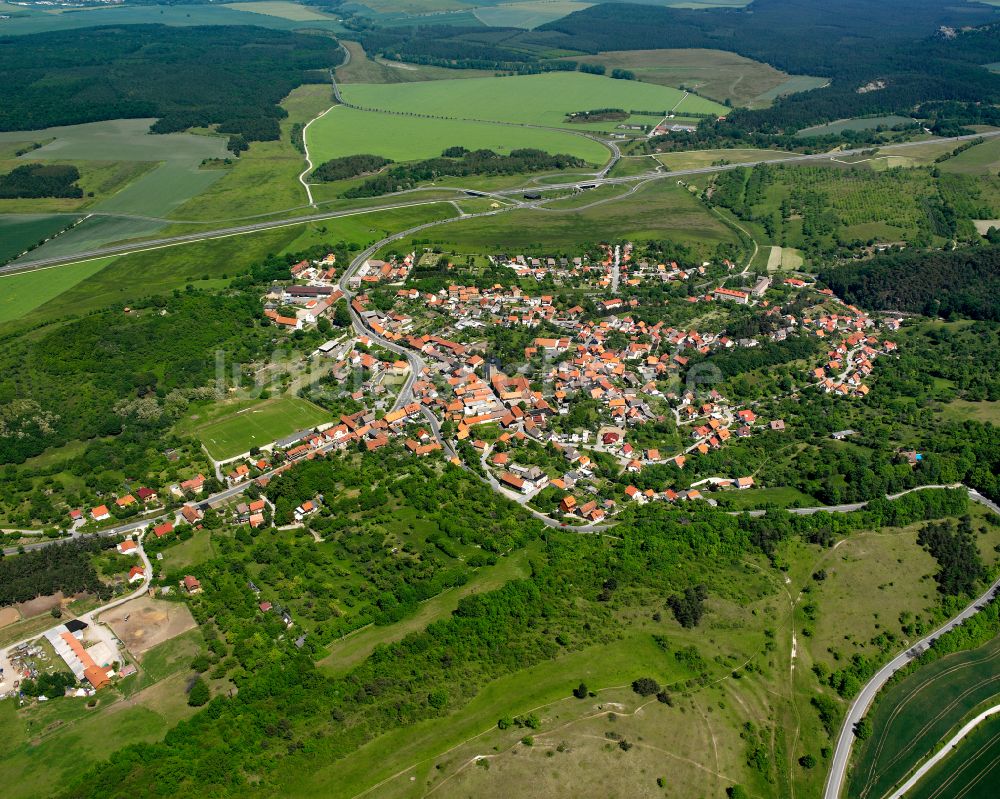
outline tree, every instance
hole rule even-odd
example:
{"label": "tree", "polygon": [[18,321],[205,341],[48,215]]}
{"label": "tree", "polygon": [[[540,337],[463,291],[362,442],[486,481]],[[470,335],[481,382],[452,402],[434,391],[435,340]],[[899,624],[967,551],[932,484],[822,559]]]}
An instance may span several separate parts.
{"label": "tree", "polygon": [[648,677],[635,679],[632,684],[633,691],[642,696],[649,696],[660,692],[660,687],[656,680]]}
{"label": "tree", "polygon": [[867,740],[872,735],[873,729],[870,721],[865,717],[858,721],[854,726],[853,731],[856,738],[860,740]]}
{"label": "tree", "polygon": [[588,689],[585,683],[581,682],[578,687],[573,690],[573,694],[577,699],[583,699],[587,697],[588,693]]}
{"label": "tree", "polygon": [[194,707],[199,707],[204,705],[210,700],[210,692],[207,683],[199,676],[192,684],[188,694],[188,705]]}
{"label": "tree", "polygon": [[811,754],[806,754],[800,757],[798,761],[801,766],[806,769],[811,769],[815,767],[816,763],[815,757]]}

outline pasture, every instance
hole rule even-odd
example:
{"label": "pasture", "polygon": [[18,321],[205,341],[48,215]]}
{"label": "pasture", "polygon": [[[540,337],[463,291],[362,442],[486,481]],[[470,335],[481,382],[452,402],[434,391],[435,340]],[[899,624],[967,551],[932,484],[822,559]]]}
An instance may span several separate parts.
{"label": "pasture", "polygon": [[808,76],[791,76],[769,65],[727,51],[693,48],[626,51],[608,51],[593,55],[574,56],[571,60],[606,66],[609,71],[615,68],[631,69],[640,81],[665,86],[693,89],[705,97],[721,102],[730,99],[735,106],[764,107],[780,96],[817,87],[825,83],[825,79]]}
{"label": "pasture", "polygon": [[[576,156],[596,166],[608,161],[609,151],[597,142],[587,138],[554,131],[491,123],[424,118],[357,110],[339,106],[310,127],[307,136],[314,163],[318,164],[333,158],[360,153],[370,153],[402,161],[438,157],[446,147],[460,145],[472,149],[488,148],[502,154],[521,148],[536,148],[552,153],[564,153]],[[406,91],[426,85],[476,83],[474,79],[460,81],[437,81],[424,84],[406,84]]]}
{"label": "pasture", "polygon": [[[994,704],[1000,693],[1000,639],[995,639],[979,649],[949,655],[917,670],[889,689],[869,715],[874,733],[857,752],[848,793],[860,799],[878,799],[901,780],[942,741],[955,732],[954,728],[979,704]],[[973,749],[971,737],[938,770],[954,767],[956,760]]]}
{"label": "pasture", "polygon": [[963,799],[994,799],[1000,781],[1000,718],[993,716],[983,722],[963,740],[954,751],[947,756],[930,772],[923,777],[906,795],[912,799],[940,799],[956,797]]}
{"label": "pasture", "polygon": [[[578,129],[588,129],[590,125],[575,125],[565,122],[565,116],[573,112],[602,108],[617,108],[658,112],[671,110],[679,114],[689,113],[726,114],[726,108],[718,103],[670,87],[575,72],[552,72],[543,74],[511,77],[429,82],[407,85],[353,85],[344,88],[344,98],[359,107],[457,119],[498,121]],[[613,130],[619,121],[593,123],[593,129]]]}
{"label": "pasture", "polygon": [[224,460],[248,451],[251,447],[268,445],[280,438],[317,425],[329,420],[329,414],[311,403],[294,397],[281,397],[256,404],[197,428],[195,433],[215,460]]}
{"label": "pasture", "polygon": [[[64,266],[0,276],[0,323],[21,318],[32,312],[36,308],[98,272],[115,259],[109,258],[90,260]],[[4,220],[0,219],[0,231],[2,231]]]}

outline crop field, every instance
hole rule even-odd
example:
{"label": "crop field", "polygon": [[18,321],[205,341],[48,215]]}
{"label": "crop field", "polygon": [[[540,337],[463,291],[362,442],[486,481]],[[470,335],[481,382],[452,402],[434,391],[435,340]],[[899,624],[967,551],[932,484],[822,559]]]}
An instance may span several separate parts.
{"label": "crop field", "polygon": [[725,51],[693,48],[603,52],[595,55],[575,56],[571,59],[585,63],[602,64],[609,70],[620,68],[632,70],[640,81],[672,87],[691,88],[704,96],[720,102],[730,99],[735,106],[765,107],[779,96],[818,87],[825,83],[826,79],[803,76],[791,76],[767,64]]}
{"label": "crop field", "polygon": [[[334,158],[359,153],[370,153],[402,161],[436,157],[447,147],[460,145],[472,149],[488,148],[503,154],[519,148],[536,148],[552,153],[564,153],[576,156],[596,165],[602,164],[608,160],[609,152],[604,146],[590,139],[554,131],[491,123],[422,118],[363,111],[340,107],[325,116],[310,127],[307,135],[314,164]],[[455,83],[451,81],[437,81],[426,84],[407,84],[407,92],[416,86]],[[473,83],[477,81],[469,80],[457,83]]]}
{"label": "crop field", "polygon": [[[953,728],[974,708],[1000,695],[1000,639],[995,639],[979,649],[949,655],[921,668],[892,687],[879,701],[874,711],[869,714],[874,731],[856,756],[849,792],[860,799],[878,799],[906,776],[917,763],[954,732]],[[957,759],[972,752],[975,747],[970,738],[942,765],[953,771]],[[944,796],[957,795],[948,790]]]}
{"label": "crop field", "polygon": [[684,189],[661,181],[648,185],[626,198],[579,210],[540,212],[518,210],[492,217],[459,221],[437,230],[421,231],[417,237],[443,247],[473,254],[496,251],[572,251],[580,242],[593,240],[596,236],[611,238],[654,239],[665,236],[686,243],[708,256],[719,243],[734,241],[733,233]]}
{"label": "crop field", "polygon": [[[353,85],[345,88],[344,95],[348,101],[366,109],[383,109],[422,115],[543,125],[553,127],[582,127],[565,122],[566,113],[602,108],[654,111],[673,110],[679,114],[686,113],[726,114],[726,108],[714,102],[670,87],[574,72],[552,72],[539,75],[466,80],[425,82],[404,87],[397,85]],[[598,123],[599,128],[613,130],[619,121]]]}
{"label": "crop field", "polygon": [[103,246],[149,236],[161,230],[167,223],[126,217],[102,216],[96,216],[86,219],[72,229],[48,242],[35,250],[21,260],[27,261],[45,257],[69,256]]}
{"label": "crop field", "polygon": [[[20,35],[104,25],[147,24],[163,24],[183,26],[198,25],[252,25],[289,30],[303,27],[302,21],[264,13],[257,13],[221,5],[198,5],[134,6],[75,9],[59,13],[34,9],[26,11],[22,7],[10,19],[0,20],[0,35]],[[324,18],[308,20],[308,27],[332,31],[342,30],[342,26],[333,18]]]}
{"label": "crop field", "polygon": [[565,16],[571,13],[589,8],[593,3],[570,0],[533,0],[528,2],[505,3],[492,6],[481,6],[475,9],[475,16],[486,25],[496,27],[514,27],[532,29]]}
{"label": "crop field", "polygon": [[263,0],[259,2],[236,2],[223,4],[225,8],[300,22],[305,21],[336,21],[335,17],[320,12],[316,10],[288,0]]}
{"label": "crop field", "polygon": [[252,447],[267,445],[280,438],[317,425],[329,420],[329,414],[316,406],[295,397],[284,397],[266,401],[239,411],[230,416],[217,420],[197,429],[196,433],[212,457],[218,461],[235,456],[247,451]]}
{"label": "crop field", "polygon": [[840,120],[822,125],[805,128],[797,132],[796,136],[802,138],[840,133],[846,130],[867,130],[879,127],[891,127],[904,124],[911,124],[915,121],[911,118],[894,115],[870,117]]}
{"label": "crop field", "polygon": [[7,216],[0,215],[0,263],[5,263],[26,250],[62,230],[74,221],[75,217],[63,215],[29,215]]}
{"label": "crop field", "polygon": [[[69,265],[14,274],[0,277],[0,323],[22,318],[38,307],[98,272],[111,262],[114,258],[105,258],[81,262]],[[3,220],[0,220],[0,230],[2,230]]]}
{"label": "crop field", "polygon": [[81,198],[61,198],[53,197],[0,199],[0,215],[11,213],[67,213],[92,208],[128,185],[142,177],[144,173],[155,168],[156,163],[143,161],[40,161],[29,154],[20,159],[0,161],[0,173],[5,173],[27,163],[70,164],[79,168],[80,178],[77,183],[84,193]]}
{"label": "crop field", "polygon": [[912,799],[992,799],[997,794],[997,786],[1000,782],[1000,718],[994,716],[984,721],[930,772],[921,779],[906,795]]}

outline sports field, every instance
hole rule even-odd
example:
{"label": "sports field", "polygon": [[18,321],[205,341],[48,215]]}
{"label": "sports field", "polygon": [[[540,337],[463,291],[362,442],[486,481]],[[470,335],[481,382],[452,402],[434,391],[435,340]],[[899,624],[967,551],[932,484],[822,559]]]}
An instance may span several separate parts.
{"label": "sports field", "polygon": [[196,433],[212,457],[217,460],[227,459],[248,451],[251,447],[268,445],[280,438],[330,420],[329,415],[315,405],[293,396],[264,401],[207,424],[197,429]]}
{"label": "sports field", "polygon": [[[859,799],[878,799],[901,780],[952,731],[974,707],[1000,695],[1000,639],[995,639],[981,648],[948,656],[919,669],[891,688],[869,716],[874,732],[856,755],[848,794]],[[956,756],[970,748],[964,743]],[[949,790],[941,796],[956,796]]]}
{"label": "sports field", "polygon": [[995,799],[1000,783],[1000,717],[994,716],[984,721],[959,744],[957,749],[944,758],[940,763],[911,789],[907,795],[908,799]]}
{"label": "sports field", "polygon": [[[391,110],[423,115],[480,120],[490,120],[557,127],[571,127],[564,119],[568,113],[601,108],[616,108],[657,112],[671,110],[677,113],[725,114],[727,109],[722,105],[675,88],[582,73],[551,72],[539,75],[427,82],[405,86],[356,84],[343,89],[345,99],[363,108]],[[614,129],[619,121],[595,123],[594,129]],[[572,125],[575,130],[592,126]]]}
{"label": "sports field", "polygon": [[[403,116],[338,107],[309,127],[307,137],[313,161],[318,164],[333,158],[360,153],[370,153],[402,161],[436,157],[447,147],[459,145],[472,149],[487,148],[503,154],[519,148],[537,148],[552,153],[565,153],[579,157],[594,165],[601,165],[609,159],[609,151],[599,143],[588,138],[558,132],[507,125]],[[426,85],[476,83],[475,79],[464,81],[436,81],[425,84],[406,84],[405,92]]]}
{"label": "sports field", "polygon": [[571,60],[587,63],[604,65],[607,69],[622,68],[632,70],[640,81],[666,86],[691,88],[706,97],[722,102],[729,98],[735,106],[766,107],[778,96],[821,86],[826,80],[809,76],[791,76],[769,65],[730,52],[708,49],[691,48],[626,51],[607,51],[595,55],[575,56]]}

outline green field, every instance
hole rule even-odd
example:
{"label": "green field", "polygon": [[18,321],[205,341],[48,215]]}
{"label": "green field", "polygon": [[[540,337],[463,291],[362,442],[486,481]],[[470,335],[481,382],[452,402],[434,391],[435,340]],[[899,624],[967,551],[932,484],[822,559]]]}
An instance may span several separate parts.
{"label": "green field", "polygon": [[311,403],[294,397],[282,397],[257,404],[197,428],[195,432],[213,458],[220,461],[248,451],[251,447],[268,445],[280,438],[331,420],[329,414]]}
{"label": "green field", "polygon": [[[726,114],[726,107],[692,94],[685,96],[681,90],[637,81],[628,81],[577,72],[551,72],[539,75],[466,80],[425,82],[406,86],[356,84],[344,88],[344,99],[363,108],[398,111],[415,114],[461,119],[500,121],[579,129],[588,127],[564,122],[567,113],[607,107],[656,112],[670,110],[680,113]],[[605,122],[594,125],[595,129],[613,129],[619,122]]]}
{"label": "green field", "polygon": [[941,163],[940,167],[943,171],[970,174],[995,174],[1000,167],[1000,137],[994,137],[963,152],[956,156]]}
{"label": "green field", "polygon": [[906,795],[912,799],[994,799],[1000,779],[1000,718],[994,716],[985,720],[930,772],[921,779]]}
{"label": "green field", "polygon": [[73,222],[76,217],[65,215],[24,215],[12,216],[0,215],[0,264],[7,262],[32,246],[57,233]]}
{"label": "green field", "polygon": [[[577,62],[605,65],[607,69],[622,68],[632,70],[640,81],[666,86],[690,88],[704,96],[720,102],[730,99],[735,106],[764,107],[779,96],[813,88],[824,84],[826,79],[803,76],[791,76],[769,65],[727,51],[691,48],[603,52],[598,54],[572,57]],[[686,110],[697,110],[685,105]]]}
{"label": "green field", "polygon": [[960,421],[968,419],[974,419],[981,422],[989,422],[1000,427],[1000,401],[980,401],[974,402],[961,399],[955,399],[945,405],[943,411],[946,416]]}
{"label": "green field", "polygon": [[[906,776],[916,764],[935,749],[938,743],[948,738],[967,714],[982,703],[994,703],[1000,691],[1000,637],[978,649],[949,655],[919,669],[888,690],[869,715],[874,732],[856,754],[848,793],[860,799],[878,799]],[[955,765],[953,759],[973,751],[968,741],[941,767],[947,770]],[[958,796],[949,790],[941,796]]]}
{"label": "green field", "polygon": [[186,570],[214,556],[215,552],[211,538],[212,534],[210,530],[204,529],[197,531],[187,540],[170,546],[163,550],[162,569],[167,570]]}
{"label": "green field", "polygon": [[591,208],[551,212],[513,211],[498,216],[459,221],[437,230],[422,231],[418,236],[444,248],[475,254],[485,252],[517,250],[544,252],[559,251],[574,252],[582,241],[591,241],[597,236],[604,238],[656,239],[666,237],[691,245],[697,251],[709,256],[718,244],[735,240],[732,232],[702,206],[689,192],[666,181],[660,181],[648,185],[623,200],[613,200]]}
{"label": "green field", "polygon": [[[460,145],[471,149],[488,148],[500,153],[508,153],[513,149],[532,147],[552,153],[565,153],[576,156],[596,165],[607,162],[609,151],[595,140],[552,131],[489,123],[432,119],[362,111],[340,106],[310,127],[308,133],[309,147],[315,163],[357,153],[370,153],[402,161],[436,157],[448,146]],[[425,84],[406,84],[406,90]],[[426,85],[435,85],[454,81],[436,81]]]}
{"label": "green field", "polygon": [[891,127],[904,124],[911,124],[915,121],[911,118],[895,115],[870,117],[840,120],[822,125],[805,128],[797,132],[796,136],[802,138],[838,134],[847,130],[867,130],[879,127]]}
{"label": "green field", "polygon": [[690,169],[713,165],[725,161],[730,163],[751,162],[761,160],[776,160],[795,157],[795,153],[774,150],[752,149],[698,150],[658,154],[652,157],[671,170]]}
{"label": "green field", "polygon": [[[109,264],[114,258],[103,258],[62,266],[4,276],[0,276],[0,323],[23,317],[41,305],[95,274]],[[0,230],[4,221],[0,220]]]}
{"label": "green field", "polygon": [[[55,12],[34,8],[27,10],[22,7],[10,19],[0,20],[0,35],[19,35],[80,28],[100,25],[161,24],[185,26],[196,25],[251,25],[288,30],[303,28],[303,22],[271,14],[259,13],[218,5],[203,5],[129,6],[105,8],[92,7]],[[328,31],[342,30],[342,26],[333,18],[308,20],[308,27]]]}

